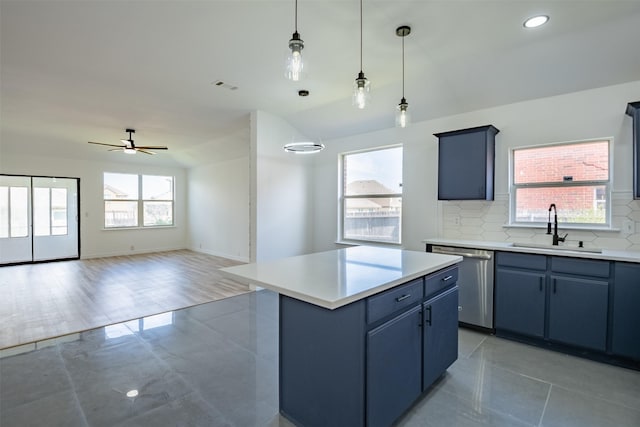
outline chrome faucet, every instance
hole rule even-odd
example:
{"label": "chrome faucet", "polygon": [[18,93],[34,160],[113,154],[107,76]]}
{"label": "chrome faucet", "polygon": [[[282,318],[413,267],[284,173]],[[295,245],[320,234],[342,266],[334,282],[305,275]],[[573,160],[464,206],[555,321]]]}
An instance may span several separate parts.
{"label": "chrome faucet", "polygon": [[549,213],[547,228],[547,233],[545,234],[551,235],[551,210],[554,209],[554,222],[553,241],[551,245],[558,246],[559,242],[564,242],[568,234],[567,232],[563,237],[559,237],[558,232],[558,228],[557,211],[556,206],[553,202],[548,209]]}

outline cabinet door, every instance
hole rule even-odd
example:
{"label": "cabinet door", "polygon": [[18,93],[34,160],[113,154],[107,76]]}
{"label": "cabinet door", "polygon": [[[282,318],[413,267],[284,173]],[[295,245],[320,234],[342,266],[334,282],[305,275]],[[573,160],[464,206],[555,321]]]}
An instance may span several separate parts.
{"label": "cabinet door", "polygon": [[597,350],[605,351],[606,347],[608,300],[608,281],[604,281],[552,275],[550,279],[549,318],[549,339],[564,343]]}
{"label": "cabinet door", "polygon": [[544,338],[545,296],[545,273],[498,268],[496,272],[495,293],[495,328],[541,338]]}
{"label": "cabinet door", "polygon": [[488,126],[434,134],[439,138],[438,159],[438,200],[494,200],[494,167],[495,135],[499,130],[489,124]]}
{"label": "cabinet door", "polygon": [[421,373],[422,317],[420,305],[398,316],[367,333],[367,375],[366,390],[367,394],[366,417],[368,426],[389,426],[410,406],[421,393]]}
{"label": "cabinet door", "polygon": [[458,286],[424,303],[423,307],[424,327],[423,352],[423,390],[425,390],[435,382],[457,358],[458,354]]}
{"label": "cabinet door", "polygon": [[640,265],[616,262],[615,267],[613,315],[612,338],[612,350],[613,354],[634,359],[640,361]]}

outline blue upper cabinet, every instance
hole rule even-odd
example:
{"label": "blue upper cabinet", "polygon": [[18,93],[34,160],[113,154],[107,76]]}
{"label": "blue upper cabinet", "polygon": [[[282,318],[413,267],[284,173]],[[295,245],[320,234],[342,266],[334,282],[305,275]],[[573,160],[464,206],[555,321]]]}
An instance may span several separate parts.
{"label": "blue upper cabinet", "polygon": [[634,161],[633,168],[633,177],[634,199],[640,199],[640,101],[628,103],[626,111],[627,115],[631,116],[633,121],[633,157]]}
{"label": "blue upper cabinet", "polygon": [[438,184],[438,200],[494,200],[495,135],[500,131],[492,125],[478,127],[434,134],[439,139]]}

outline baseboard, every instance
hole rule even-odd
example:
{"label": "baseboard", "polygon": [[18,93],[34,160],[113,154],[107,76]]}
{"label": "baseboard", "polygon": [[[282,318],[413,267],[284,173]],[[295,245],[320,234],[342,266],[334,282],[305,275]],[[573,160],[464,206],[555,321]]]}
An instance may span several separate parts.
{"label": "baseboard", "polygon": [[120,251],[109,252],[94,254],[82,254],[80,259],[89,259],[109,257],[120,256],[136,255],[147,254],[180,250],[191,249],[184,246],[179,247],[153,248],[155,249]]}
{"label": "baseboard", "polygon": [[247,257],[243,257],[231,255],[227,253],[223,253],[206,249],[196,248],[191,247],[186,249],[188,249],[193,251],[219,257],[233,260],[245,263],[249,263],[250,259]]}

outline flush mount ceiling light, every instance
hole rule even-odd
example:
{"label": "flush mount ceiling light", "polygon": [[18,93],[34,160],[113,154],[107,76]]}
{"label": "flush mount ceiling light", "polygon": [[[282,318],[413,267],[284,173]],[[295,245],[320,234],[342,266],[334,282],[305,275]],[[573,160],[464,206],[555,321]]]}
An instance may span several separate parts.
{"label": "flush mount ceiling light", "polygon": [[531,17],[524,21],[523,26],[526,28],[535,28],[543,25],[548,22],[549,18],[548,16],[544,15],[539,15]]}
{"label": "flush mount ceiling light", "polygon": [[290,51],[287,61],[286,71],[285,74],[287,78],[293,81],[299,81],[302,77],[303,66],[304,66],[301,52],[304,47],[304,43],[299,34],[297,28],[297,0],[295,0],[295,27],[293,35],[288,44]]}
{"label": "flush mount ceiling light", "polygon": [[401,26],[396,29],[396,35],[402,38],[402,97],[400,102],[397,107],[396,118],[396,126],[403,128],[409,124],[410,118],[408,111],[408,104],[405,97],[405,77],[404,54],[404,38],[411,33],[411,28],[408,26]]}
{"label": "flush mount ceiling light", "polygon": [[317,153],[325,148],[324,144],[312,142],[308,142],[298,142],[286,144],[284,147],[285,151],[294,153],[299,154],[306,154]]}
{"label": "flush mount ceiling light", "polygon": [[352,101],[354,105],[360,109],[364,109],[369,98],[370,94],[370,83],[364,74],[362,64],[362,52],[363,48],[362,35],[363,31],[362,30],[363,25],[362,22],[362,0],[360,0],[360,70],[354,83],[354,88]]}

